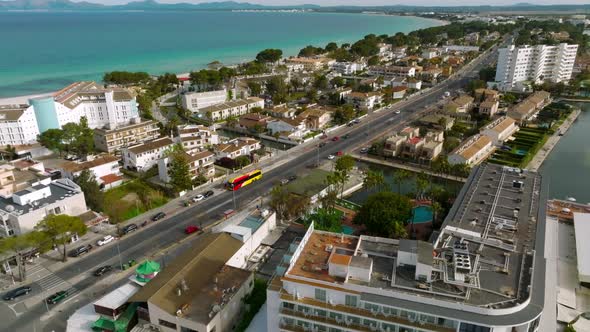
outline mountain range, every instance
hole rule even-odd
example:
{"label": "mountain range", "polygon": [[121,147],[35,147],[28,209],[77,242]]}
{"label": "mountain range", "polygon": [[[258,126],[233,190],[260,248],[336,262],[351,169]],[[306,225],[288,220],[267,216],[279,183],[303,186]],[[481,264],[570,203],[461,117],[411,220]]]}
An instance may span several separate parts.
{"label": "mountain range", "polygon": [[326,7],[310,4],[286,6],[271,6],[231,1],[210,2],[194,4],[188,3],[179,3],[169,4],[159,3],[154,0],[135,1],[122,5],[106,5],[84,1],[80,2],[75,2],[68,0],[0,0],[0,11],[25,11],[29,10],[46,11],[79,11],[102,10],[144,10],[148,11],[167,10],[237,10],[308,9],[318,11],[326,11],[330,12],[339,11],[355,12],[372,10],[373,11],[408,12],[432,11],[437,12],[476,12],[501,11],[590,11],[590,5],[538,5],[527,3],[520,3],[510,6],[463,6],[451,7],[439,6],[433,7],[400,5],[382,6],[334,6]]}

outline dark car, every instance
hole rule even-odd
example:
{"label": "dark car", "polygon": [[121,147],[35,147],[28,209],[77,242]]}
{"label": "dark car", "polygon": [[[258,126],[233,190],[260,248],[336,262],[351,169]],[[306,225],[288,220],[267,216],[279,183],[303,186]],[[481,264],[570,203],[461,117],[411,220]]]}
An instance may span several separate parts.
{"label": "dark car", "polygon": [[293,181],[297,179],[297,176],[295,175],[290,175],[288,178],[289,181]]}
{"label": "dark car", "polygon": [[325,146],[326,144],[327,143],[323,142],[319,144],[318,147],[321,148]]}
{"label": "dark car", "polygon": [[345,139],[346,139],[350,138],[350,134],[346,134],[342,137]]}
{"label": "dark car", "polygon": [[46,298],[46,303],[49,304],[56,304],[68,297],[68,295],[67,291],[59,291],[54,294]]}
{"label": "dark car", "polygon": [[348,127],[352,127],[354,124],[354,122],[349,122],[347,125]]}
{"label": "dark car", "polygon": [[204,197],[206,198],[210,197],[214,195],[214,192],[211,190],[208,191],[204,193],[203,194]]}
{"label": "dark car", "polygon": [[166,214],[164,212],[160,212],[158,213],[153,216],[152,216],[151,220],[153,221],[157,221],[162,219],[166,217]]}
{"label": "dark car", "polygon": [[94,276],[98,277],[103,275],[111,271],[112,270],[112,266],[108,265],[104,265],[106,266],[99,267],[96,271],[95,269]]}
{"label": "dark car", "polygon": [[132,232],[138,229],[138,226],[135,224],[129,224],[121,229],[121,233],[123,234],[127,234]]}
{"label": "dark car", "polygon": [[6,301],[11,301],[19,297],[27,294],[33,290],[30,286],[21,286],[6,293],[2,298]]}
{"label": "dark car", "polygon": [[336,136],[332,138],[332,141],[337,141],[340,139],[338,138],[340,137]]}
{"label": "dark car", "polygon": [[81,246],[71,251],[70,250],[69,256],[72,257],[77,257],[87,253],[92,249],[92,245],[88,244],[90,245],[87,245]]}

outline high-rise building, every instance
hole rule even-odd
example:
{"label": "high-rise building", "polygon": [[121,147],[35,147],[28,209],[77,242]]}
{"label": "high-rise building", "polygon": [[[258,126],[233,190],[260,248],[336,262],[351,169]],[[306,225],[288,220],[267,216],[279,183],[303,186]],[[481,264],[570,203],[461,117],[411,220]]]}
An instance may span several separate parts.
{"label": "high-rise building", "polygon": [[516,87],[520,82],[529,81],[533,83],[540,83],[544,81],[559,82],[567,82],[571,77],[578,47],[578,45],[574,45],[563,43],[555,46],[545,45],[538,45],[532,46],[526,45],[518,47],[514,45],[499,49],[499,51],[495,81],[499,89],[504,90],[510,90]]}
{"label": "high-rise building", "polygon": [[535,173],[500,165],[482,164],[473,170],[439,231],[431,242],[406,239],[393,239],[370,236],[353,236],[316,230],[312,224],[303,237],[292,243],[279,265],[267,289],[268,331],[324,331],[331,332],[354,331],[413,332],[435,331],[462,332],[534,332],[539,330],[539,320],[544,307],[546,266],[544,257],[545,207],[541,202],[541,177]]}

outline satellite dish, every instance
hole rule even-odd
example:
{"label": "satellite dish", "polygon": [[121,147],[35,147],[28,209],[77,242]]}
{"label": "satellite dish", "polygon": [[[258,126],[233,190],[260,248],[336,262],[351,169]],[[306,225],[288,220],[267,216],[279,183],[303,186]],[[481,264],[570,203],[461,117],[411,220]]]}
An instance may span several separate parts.
{"label": "satellite dish", "polygon": [[5,208],[5,210],[9,212],[13,212],[15,209],[16,208],[12,205],[7,205]]}

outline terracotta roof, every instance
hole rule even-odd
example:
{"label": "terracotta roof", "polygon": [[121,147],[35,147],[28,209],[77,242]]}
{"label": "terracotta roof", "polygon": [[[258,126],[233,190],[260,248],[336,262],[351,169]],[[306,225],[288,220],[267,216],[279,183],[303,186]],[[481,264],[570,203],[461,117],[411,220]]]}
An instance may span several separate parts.
{"label": "terracotta roof", "polygon": [[408,88],[405,86],[395,86],[397,87],[393,87],[392,90],[393,92],[397,92],[406,91]]}
{"label": "terracotta roof", "polygon": [[174,144],[174,143],[171,139],[167,137],[162,137],[164,138],[160,138],[149,141],[142,144],[138,145],[128,148],[128,151],[135,154],[138,154],[153,150],[167,146],[170,146]]}
{"label": "terracotta roof", "polygon": [[484,135],[479,135],[479,137],[473,140],[470,140],[458,148],[463,150],[457,153],[468,160],[478,153],[487,146],[492,143],[490,138]]}
{"label": "terracotta roof", "polygon": [[461,95],[453,100],[453,102],[459,106],[465,106],[473,102],[474,100],[474,98],[470,96],[466,95]]}
{"label": "terracotta roof", "polygon": [[209,157],[211,157],[215,155],[213,152],[209,151],[202,151],[204,152],[200,152],[193,155],[189,155],[189,161],[196,161]]}
{"label": "terracotta roof", "polygon": [[208,106],[201,109],[200,112],[203,113],[221,111],[232,108],[253,104],[262,101],[262,99],[255,97],[250,97],[250,98],[243,100],[239,100],[229,101],[224,103]]}
{"label": "terracotta roof", "polygon": [[123,179],[123,177],[115,174],[109,174],[101,177],[100,178],[104,184],[110,184],[119,181]]}
{"label": "terracotta roof", "polygon": [[344,265],[349,265],[352,258],[352,257],[353,256],[334,253],[330,256],[329,262],[333,264]]}
{"label": "terracotta roof", "polygon": [[120,158],[113,155],[105,155],[94,159],[90,161],[78,163],[76,162],[71,162],[71,161],[63,163],[61,168],[71,173],[74,173],[88,169],[90,169],[102,165],[110,163],[117,162]]}
{"label": "terracotta roof", "polygon": [[502,120],[495,123],[489,124],[493,126],[487,126],[490,128],[487,128],[499,133],[501,133],[511,126],[515,125],[516,121],[513,119],[509,117],[503,117]]}

